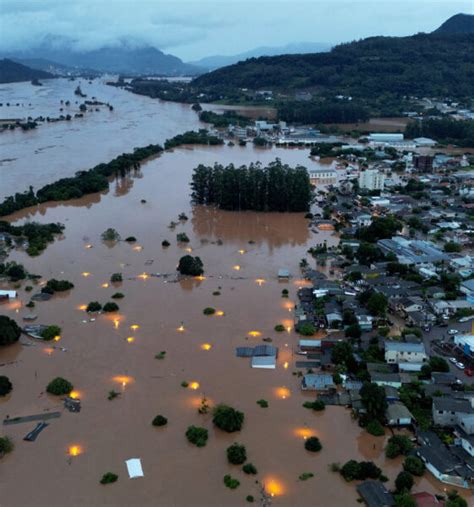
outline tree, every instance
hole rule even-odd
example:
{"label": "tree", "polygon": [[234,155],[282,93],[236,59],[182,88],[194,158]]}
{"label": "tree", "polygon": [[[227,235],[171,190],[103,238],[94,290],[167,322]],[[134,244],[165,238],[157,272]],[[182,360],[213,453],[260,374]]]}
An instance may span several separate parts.
{"label": "tree", "polygon": [[415,456],[407,456],[403,464],[403,469],[407,472],[411,473],[413,475],[418,476],[422,476],[425,470],[425,466],[422,460]]}
{"label": "tree", "polygon": [[246,450],[245,446],[235,443],[227,448],[227,458],[229,463],[238,465],[243,463],[247,460]]}
{"label": "tree", "polygon": [[305,440],[305,444],[304,445],[305,449],[311,452],[318,452],[322,449],[322,445],[320,441],[317,437],[313,436]]}
{"label": "tree", "polygon": [[108,228],[107,230],[103,232],[101,236],[102,240],[107,241],[116,241],[120,240],[120,234],[113,228]]}
{"label": "tree", "polygon": [[304,336],[311,336],[315,334],[316,330],[315,326],[308,322],[306,322],[302,324],[297,326],[296,331],[300,334]]}
{"label": "tree", "polygon": [[114,302],[107,302],[103,307],[103,311],[107,313],[119,311],[119,306]]}
{"label": "tree", "polygon": [[203,264],[199,257],[193,257],[189,255],[184,255],[179,261],[177,269],[182,275],[196,276],[200,276],[204,273]]}
{"label": "tree", "polygon": [[368,433],[374,436],[381,436],[385,435],[385,431],[383,426],[382,425],[379,421],[374,419],[367,424],[366,429]]}
{"label": "tree", "polygon": [[0,375],[0,397],[5,396],[11,391],[13,387],[12,384],[7,376]]}
{"label": "tree", "polygon": [[362,242],[356,252],[355,256],[361,265],[369,266],[373,263],[378,261],[382,259],[383,255],[380,249],[376,245],[366,242]]}
{"label": "tree", "polygon": [[348,326],[345,330],[345,336],[351,338],[358,339],[360,338],[362,334],[362,330],[359,324],[355,323]]}
{"label": "tree", "polygon": [[352,346],[349,342],[343,341],[336,343],[331,352],[331,362],[336,365],[339,365],[344,367],[349,371],[354,373],[357,369],[357,363],[354,357],[353,352]]}
{"label": "tree", "polygon": [[21,329],[13,319],[11,319],[7,316],[0,315],[0,346],[7,345],[14,343],[18,340],[21,334]]}
{"label": "tree", "polygon": [[367,308],[371,315],[375,316],[380,317],[384,316],[386,312],[388,304],[388,301],[385,295],[381,293],[374,292],[370,297],[367,303]]}
{"label": "tree", "polygon": [[101,484],[108,484],[116,482],[118,479],[118,475],[115,474],[110,472],[108,472],[104,474],[100,481]]}
{"label": "tree", "polygon": [[208,430],[204,428],[193,426],[189,426],[186,432],[186,436],[189,442],[192,443],[198,447],[202,447],[206,445],[208,438]]}
{"label": "tree", "polygon": [[11,440],[8,436],[3,436],[5,437],[0,437],[0,457],[1,457],[5,454],[9,453],[13,450],[14,446],[13,442]]}
{"label": "tree", "polygon": [[95,301],[94,301],[92,302],[91,302],[87,305],[86,312],[90,313],[102,311],[102,306],[99,302]]}
{"label": "tree", "polygon": [[444,251],[448,253],[456,253],[461,252],[462,248],[460,244],[453,241],[449,241],[445,243],[444,247]]}
{"label": "tree", "polygon": [[400,494],[395,496],[395,503],[396,507],[417,507],[417,503],[416,502],[410,495],[410,494],[405,492],[405,493]]}
{"label": "tree", "polygon": [[62,331],[60,327],[56,325],[50,325],[41,331],[41,337],[46,341],[50,341],[61,335],[61,331]]}
{"label": "tree", "polygon": [[258,472],[255,466],[251,463],[246,463],[242,468],[243,472],[249,475],[256,475]]}
{"label": "tree", "polygon": [[213,423],[219,428],[227,432],[232,433],[230,432],[240,431],[244,421],[244,415],[242,412],[238,411],[231,407],[223,404],[219,404],[214,410],[213,415]]}
{"label": "tree", "polygon": [[58,377],[54,379],[47,385],[46,390],[48,393],[56,395],[65,395],[70,393],[73,389],[73,385],[67,380],[61,377]]}
{"label": "tree", "polygon": [[385,451],[386,457],[393,459],[400,455],[406,455],[413,449],[413,445],[409,438],[403,435],[395,435],[389,438]]}
{"label": "tree", "polygon": [[114,273],[111,275],[111,279],[110,279],[112,283],[119,283],[123,281],[123,278],[122,273]]}
{"label": "tree", "polygon": [[152,422],[153,427],[154,426],[165,426],[167,423],[168,422],[167,418],[161,415],[156,415]]}
{"label": "tree", "polygon": [[395,485],[398,492],[401,492],[410,491],[414,483],[414,481],[413,477],[410,473],[405,471],[401,471],[398,475],[395,480]]}
{"label": "tree", "polygon": [[468,507],[468,504],[466,500],[460,496],[459,495],[457,491],[453,490],[449,492],[448,493],[448,499],[445,504],[445,507]]}
{"label": "tree", "polygon": [[387,407],[386,397],[384,388],[373,383],[365,382],[360,390],[361,402],[366,409],[368,418],[378,420],[380,423],[384,420]]}

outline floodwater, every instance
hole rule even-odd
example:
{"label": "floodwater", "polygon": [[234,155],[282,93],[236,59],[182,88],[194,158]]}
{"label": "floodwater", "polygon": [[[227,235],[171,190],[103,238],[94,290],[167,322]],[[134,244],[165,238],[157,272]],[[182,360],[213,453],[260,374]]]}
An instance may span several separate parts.
{"label": "floodwater", "polygon": [[[180,148],[145,163],[139,172],[112,184],[109,191],[76,201],[49,204],[19,213],[11,219],[65,223],[65,234],[36,259],[17,251],[10,258],[23,263],[29,271],[43,275],[40,284],[51,277],[73,281],[75,288],[46,302],[36,303],[37,323],[61,325],[62,331],[59,342],[41,343],[22,337],[22,343],[0,350],[0,373],[9,376],[15,388],[0,404],[0,418],[61,411],[34,443],[21,440],[36,423],[1,426],[0,433],[10,435],[17,447],[0,462],[1,506],[121,505],[178,507],[243,506],[247,495],[253,495],[259,505],[261,482],[273,497],[274,506],[358,506],[355,488],[330,471],[327,465],[352,459],[374,459],[392,480],[400,469],[400,462],[386,462],[383,456],[383,441],[362,432],[345,408],[329,407],[319,415],[302,407],[302,403],[314,396],[300,392],[294,353],[298,338],[293,331],[293,307],[300,281],[298,265],[309,247],[327,238],[329,246],[338,241],[331,231],[311,232],[302,214],[237,213],[190,206],[189,185],[193,168],[200,163],[247,163],[258,160],[268,162],[277,156],[291,164],[317,164],[308,158],[308,150],[262,149],[223,146],[210,148]],[[213,428],[211,416],[197,413],[202,396],[212,405],[224,402],[246,413],[243,431],[229,435]],[[268,336],[280,351],[276,370],[251,370],[249,359],[235,358],[235,346],[260,344]],[[46,384],[57,375],[70,380],[82,401],[82,411],[75,415],[64,410],[60,399],[45,393]],[[205,278],[175,281],[176,263],[189,250],[204,261]],[[236,466],[227,464],[225,449],[235,441],[246,445],[248,458],[258,469],[257,476],[247,476]],[[114,292],[123,292],[119,313],[89,317],[81,308],[91,301],[108,302]],[[23,305],[30,300],[22,285],[18,301],[1,305],[0,311],[20,321],[29,311]],[[186,442],[185,431],[191,424],[209,429],[207,446],[199,449]],[[111,226],[124,238],[134,235],[138,243],[104,244],[99,235]],[[124,461],[130,458],[141,458],[145,478],[129,480]],[[304,449],[304,438],[312,435],[319,436],[324,449],[315,456]],[[424,478],[414,490],[442,491],[440,484]],[[102,486],[98,481],[106,471],[120,475],[117,484]],[[242,483],[235,491],[225,487],[222,478],[229,473]],[[283,266],[293,274],[289,283],[278,282],[276,273]],[[169,425],[157,429],[150,424],[156,414],[167,416]],[[182,211],[190,218],[172,230],[168,226]],[[176,244],[176,233],[185,232],[190,238],[189,244]],[[115,272],[123,273],[123,283],[110,284],[110,275]],[[209,305],[219,310],[214,316],[204,316],[202,310]],[[314,473],[314,477],[303,482],[297,479],[304,472]],[[121,395],[110,402],[106,397],[112,389]],[[288,331],[275,333],[274,325],[282,323]],[[270,407],[261,409],[255,401],[266,399]],[[289,299],[280,297],[283,288],[289,289]],[[154,358],[160,351],[167,351],[164,360]],[[166,249],[160,245],[165,238],[172,244]],[[191,387],[180,387],[185,380]]]}

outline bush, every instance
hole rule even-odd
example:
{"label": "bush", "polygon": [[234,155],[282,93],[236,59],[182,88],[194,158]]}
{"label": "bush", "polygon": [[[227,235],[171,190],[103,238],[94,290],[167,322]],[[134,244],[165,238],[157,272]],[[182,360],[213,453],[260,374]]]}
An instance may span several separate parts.
{"label": "bush", "polygon": [[170,246],[170,242],[167,240],[163,240],[161,244],[163,248],[164,247],[168,247]]}
{"label": "bush", "polygon": [[21,329],[15,321],[6,316],[0,315],[0,346],[12,344],[16,342],[19,338],[21,334]]}
{"label": "bush", "polygon": [[468,507],[468,503],[467,502],[464,498],[460,497],[457,491],[453,490],[447,493],[448,500],[445,504],[445,507]]}
{"label": "bush", "polygon": [[123,277],[121,273],[113,273],[110,279],[112,283],[119,283],[123,281]]}
{"label": "bush", "polygon": [[401,471],[398,475],[395,480],[395,486],[397,491],[400,492],[410,491],[414,483],[414,481],[413,477],[409,472],[405,471]]}
{"label": "bush", "polygon": [[47,283],[41,290],[40,292],[53,294],[55,292],[61,292],[69,290],[74,288],[74,284],[66,280],[62,280],[50,279]]}
{"label": "bush", "polygon": [[177,269],[180,274],[184,275],[195,276],[199,276],[204,273],[203,264],[199,257],[194,257],[187,255],[180,258],[179,263]]}
{"label": "bush", "polygon": [[313,402],[305,402],[303,403],[303,407],[306,408],[311,409],[315,411],[321,411],[325,409],[325,405],[324,401],[320,400],[316,400]]}
{"label": "bush", "polygon": [[315,326],[313,324],[309,323],[305,323],[297,327],[296,331],[300,334],[304,336],[311,336],[315,334],[316,330]]}
{"label": "bush", "polygon": [[403,469],[413,475],[418,476],[422,476],[425,470],[425,466],[422,460],[415,456],[407,456],[403,464]]}
{"label": "bush", "polygon": [[114,302],[108,302],[104,305],[103,310],[103,311],[108,313],[112,312],[116,312],[119,311],[119,306]]}
{"label": "bush", "polygon": [[377,479],[381,477],[381,469],[376,466],[373,462],[358,462],[354,460],[349,460],[339,469],[340,473],[346,481],[359,480],[364,480],[368,478]]}
{"label": "bush", "polygon": [[0,457],[4,455],[5,454],[9,453],[13,450],[14,446],[13,441],[12,443],[11,439],[7,436],[3,437],[0,437]]}
{"label": "bush", "polygon": [[409,438],[405,436],[401,435],[395,435],[390,437],[385,450],[385,454],[387,458],[393,459],[400,455],[406,455],[413,449],[413,445]]}
{"label": "bush", "polygon": [[206,315],[211,315],[215,314],[216,310],[214,308],[210,307],[206,307],[203,311],[203,314]]}
{"label": "bush", "polygon": [[117,292],[118,293],[114,293],[111,297],[113,299],[123,299],[125,297],[123,293]]}
{"label": "bush", "polygon": [[161,415],[158,415],[153,419],[152,424],[154,426],[166,426],[168,421],[167,418]]}
{"label": "bush", "polygon": [[385,435],[385,431],[384,428],[381,423],[377,420],[372,420],[367,424],[366,429],[369,434],[376,436],[381,436]]}
{"label": "bush", "polygon": [[7,376],[0,375],[0,396],[5,396],[11,391],[13,387],[12,384]]}
{"label": "bush", "polygon": [[178,233],[176,237],[177,237],[177,241],[183,243],[188,243],[190,240],[186,233]]}
{"label": "bush", "polygon": [[245,446],[235,443],[227,448],[227,458],[229,463],[237,465],[242,464],[246,461],[247,458]]}
{"label": "bush", "polygon": [[243,472],[249,475],[254,475],[258,473],[258,472],[255,466],[251,463],[246,463],[242,468]]}
{"label": "bush", "polygon": [[125,241],[130,243],[135,242],[137,241],[136,237],[132,236],[130,236],[126,238]]}
{"label": "bush", "polygon": [[102,240],[107,241],[116,241],[120,240],[120,235],[116,230],[112,228],[108,228],[107,230],[103,232],[101,236]]}
{"label": "bush", "polygon": [[240,483],[237,479],[233,478],[229,475],[225,475],[224,478],[224,483],[226,486],[227,487],[231,489],[236,489],[240,484]]}
{"label": "bush", "polygon": [[41,331],[40,333],[41,337],[46,341],[50,341],[53,340],[56,336],[60,336],[61,332],[62,331],[60,327],[56,325],[51,325]]}
{"label": "bush", "polygon": [[[251,495],[247,495],[246,497],[246,501],[249,503],[253,503],[254,501],[254,497]],[[240,141],[239,142],[240,144]]]}
{"label": "bush", "polygon": [[315,476],[314,475],[314,474],[310,472],[305,472],[299,475],[299,480],[301,481],[305,481]]}
{"label": "bush", "polygon": [[261,399],[256,402],[261,408],[268,408],[269,404],[267,403],[269,402],[263,399]]}
{"label": "bush", "polygon": [[285,327],[281,324],[279,324],[275,326],[274,330],[277,332],[281,332],[285,331]]}
{"label": "bush", "polygon": [[199,447],[203,447],[206,445],[208,438],[208,430],[204,428],[193,426],[189,426],[186,432],[186,436],[189,442]]}
{"label": "bush", "polygon": [[49,393],[55,395],[65,395],[70,393],[73,389],[73,385],[67,380],[61,377],[56,377],[47,385],[46,390]]}
{"label": "bush", "polygon": [[213,417],[213,423],[219,428],[229,433],[239,431],[242,427],[244,420],[244,415],[242,412],[238,411],[233,408],[223,404],[221,404],[214,408]]}
{"label": "bush", "polygon": [[333,379],[334,384],[339,385],[341,385],[343,381],[343,380],[340,374],[338,373],[334,373],[332,377]]}
{"label": "bush", "polygon": [[307,439],[306,440],[304,445],[305,449],[311,452],[319,452],[322,448],[320,441],[317,437],[312,436]]}
{"label": "bush", "polygon": [[108,484],[116,482],[118,479],[118,475],[115,474],[110,472],[106,472],[108,473],[105,473],[100,481],[101,484]]}
{"label": "bush", "polygon": [[102,310],[102,306],[99,302],[95,301],[89,303],[85,311],[89,313],[98,312]]}
{"label": "bush", "polygon": [[121,393],[114,390],[110,390],[108,394],[108,400],[111,401],[116,398],[120,396]]}

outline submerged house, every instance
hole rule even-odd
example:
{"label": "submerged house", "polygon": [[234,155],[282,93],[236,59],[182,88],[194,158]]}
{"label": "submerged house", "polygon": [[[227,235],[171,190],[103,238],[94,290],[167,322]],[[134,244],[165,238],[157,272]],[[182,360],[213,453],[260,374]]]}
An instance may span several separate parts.
{"label": "submerged house", "polygon": [[326,374],[308,374],[303,377],[301,384],[302,390],[311,390],[326,391],[330,389],[335,389],[336,387],[333,381],[332,375]]}

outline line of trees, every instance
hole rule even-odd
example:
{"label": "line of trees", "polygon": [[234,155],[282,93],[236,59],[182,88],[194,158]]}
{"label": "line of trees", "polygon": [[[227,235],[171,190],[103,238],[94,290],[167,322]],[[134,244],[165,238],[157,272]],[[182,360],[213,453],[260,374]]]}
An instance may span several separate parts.
{"label": "line of trees", "polygon": [[294,168],[282,163],[280,159],[277,159],[264,168],[258,163],[236,167],[232,164],[225,166],[218,164],[211,166],[200,165],[194,169],[191,186],[193,202],[197,204],[213,205],[226,210],[245,210],[291,212],[303,212],[309,210],[312,195],[308,172],[304,166],[298,166]]}
{"label": "line of trees", "polygon": [[462,147],[470,147],[474,146],[474,120],[455,120],[451,118],[438,118],[436,119],[428,119],[421,121],[411,122],[406,126],[405,135],[410,138],[423,137],[430,137],[440,142],[445,143],[457,144]]}

